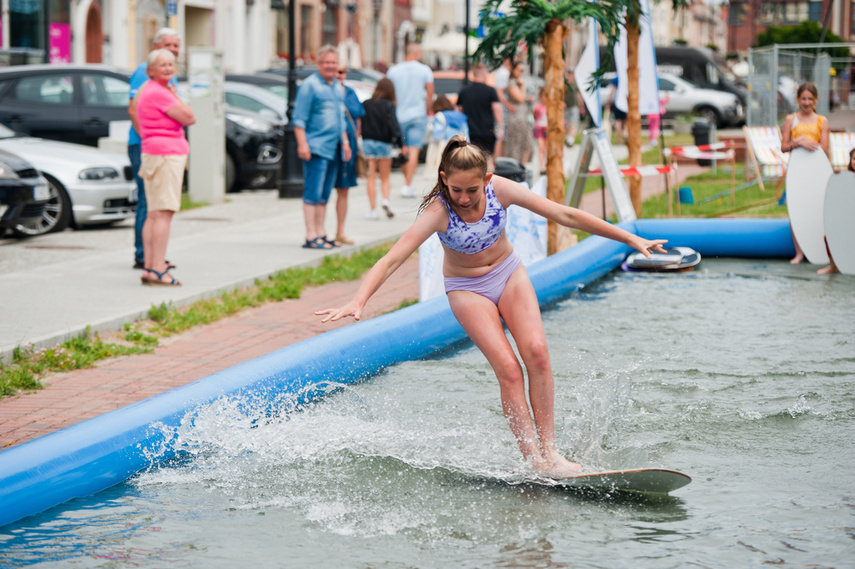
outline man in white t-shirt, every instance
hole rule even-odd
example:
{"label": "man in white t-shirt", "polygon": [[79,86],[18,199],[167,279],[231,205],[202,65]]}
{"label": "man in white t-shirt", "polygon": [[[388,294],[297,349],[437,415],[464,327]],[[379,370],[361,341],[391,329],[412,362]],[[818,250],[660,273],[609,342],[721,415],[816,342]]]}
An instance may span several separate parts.
{"label": "man in white t-shirt", "polygon": [[417,197],[412,187],[412,181],[418,164],[419,152],[423,144],[434,95],[434,83],[432,69],[419,61],[422,53],[420,44],[412,43],[407,46],[406,60],[391,67],[386,74],[395,86],[396,114],[401,130],[407,155],[407,162],[401,167],[405,177],[405,185],[401,191],[403,197]]}
{"label": "man in white t-shirt", "polygon": [[[515,107],[508,97],[507,90],[509,83],[511,70],[513,66],[513,62],[511,58],[506,58],[502,65],[494,72],[495,84],[495,88],[500,102],[502,106],[503,118],[502,125],[507,125],[509,114],[513,114]],[[495,156],[503,156],[503,151],[504,131],[500,140],[497,140],[495,150]]]}

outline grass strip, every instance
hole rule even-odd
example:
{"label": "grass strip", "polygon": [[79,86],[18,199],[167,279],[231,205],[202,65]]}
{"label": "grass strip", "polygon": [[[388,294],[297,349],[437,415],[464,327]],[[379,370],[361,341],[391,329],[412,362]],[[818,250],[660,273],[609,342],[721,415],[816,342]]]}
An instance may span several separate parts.
{"label": "grass strip", "polygon": [[47,373],[68,371],[90,367],[98,360],[125,355],[151,352],[151,348],[132,344],[105,343],[88,329],[79,336],[50,348],[36,349],[32,346],[16,347],[13,351],[11,362],[7,364],[0,364],[0,396],[12,395],[23,390],[34,390],[43,387],[39,378]]}
{"label": "grass strip", "polygon": [[[43,387],[40,379],[47,374],[91,367],[99,360],[130,354],[150,353],[158,344],[160,338],[181,332],[198,325],[211,323],[238,312],[270,302],[299,298],[303,289],[308,286],[318,286],[336,281],[350,281],[358,279],[388,251],[391,243],[355,253],[351,257],[329,256],[315,267],[291,268],[278,272],[265,280],[257,280],[253,287],[225,292],[217,297],[198,301],[186,307],[176,308],[169,304],[152,306],[146,319],[125,326],[119,342],[106,342],[88,329],[79,336],[50,348],[39,349],[29,346],[15,348],[10,363],[0,363],[0,396],[13,395],[21,391],[37,390]],[[403,302],[401,308],[409,303]]]}

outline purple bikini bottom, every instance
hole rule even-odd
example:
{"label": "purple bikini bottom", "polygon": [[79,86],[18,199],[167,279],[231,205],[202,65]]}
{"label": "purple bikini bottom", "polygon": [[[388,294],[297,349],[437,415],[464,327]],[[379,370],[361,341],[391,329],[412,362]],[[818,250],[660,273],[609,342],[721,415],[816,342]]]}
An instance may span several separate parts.
{"label": "purple bikini bottom", "polygon": [[484,275],[477,277],[448,277],[444,278],[446,293],[457,290],[470,291],[482,295],[497,305],[507,282],[513,273],[522,263],[521,259],[516,251],[513,251],[504,261]]}

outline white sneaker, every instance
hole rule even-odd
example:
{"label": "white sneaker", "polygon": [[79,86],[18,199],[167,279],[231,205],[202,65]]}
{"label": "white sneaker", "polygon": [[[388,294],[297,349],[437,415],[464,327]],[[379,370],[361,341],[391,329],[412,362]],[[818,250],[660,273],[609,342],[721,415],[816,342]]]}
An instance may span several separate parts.
{"label": "white sneaker", "polygon": [[375,219],[379,219],[379,215],[378,210],[374,209],[366,213],[365,218],[370,220]]}
{"label": "white sneaker", "polygon": [[382,207],[387,217],[390,218],[394,217],[394,214],[391,210],[390,204],[388,200],[383,200]]}
{"label": "white sneaker", "polygon": [[403,186],[401,192],[402,197],[413,198],[417,197],[411,186]]}

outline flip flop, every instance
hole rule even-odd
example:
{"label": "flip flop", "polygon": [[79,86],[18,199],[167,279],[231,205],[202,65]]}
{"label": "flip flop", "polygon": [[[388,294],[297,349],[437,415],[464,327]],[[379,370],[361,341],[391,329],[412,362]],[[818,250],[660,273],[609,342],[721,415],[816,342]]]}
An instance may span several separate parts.
{"label": "flip flop", "polygon": [[353,245],[354,241],[350,239],[343,235],[340,234],[336,236],[335,241],[345,245]]}

